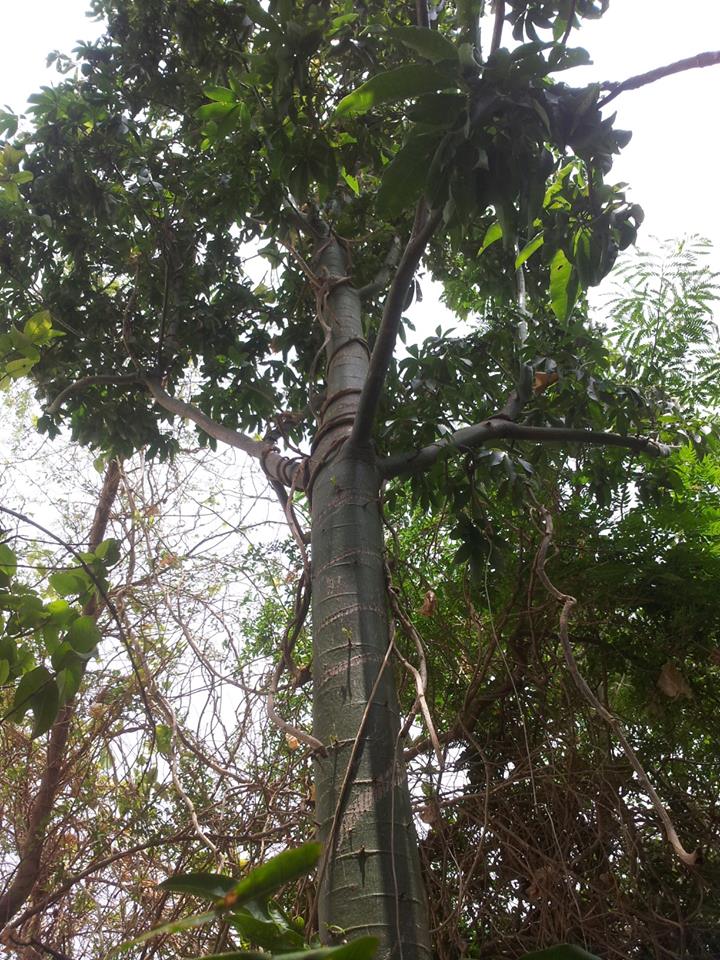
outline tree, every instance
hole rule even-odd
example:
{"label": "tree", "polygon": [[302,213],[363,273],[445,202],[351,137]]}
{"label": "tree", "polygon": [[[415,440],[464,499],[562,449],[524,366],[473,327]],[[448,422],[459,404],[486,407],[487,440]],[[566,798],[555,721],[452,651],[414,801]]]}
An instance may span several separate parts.
{"label": "tree", "polygon": [[[33,97],[33,123],[16,135],[17,117],[2,115],[3,131],[15,139],[3,150],[2,292],[11,320],[0,344],[7,378],[33,373],[45,410],[38,427],[53,437],[66,422],[74,439],[112,457],[171,457],[178,447],[167,421],[180,416],[195,423],[207,443],[228,443],[260,461],[284,508],[306,566],[268,700],[272,717],[314,755],[318,832],[325,845],[317,904],[322,938],[378,935],[382,957],[430,955],[427,913],[402,752],[400,710],[393,672],[382,510],[393,511],[405,483],[422,509],[450,511],[459,560],[477,560],[490,542],[476,495],[486,465],[503,464],[503,494],[515,502],[558,462],[554,446],[616,448],[655,457],[667,455],[684,411],[663,414],[631,384],[606,383],[608,351],[584,311],[583,291],[606,276],[618,252],[633,243],[643,213],[606,180],[614,155],[630,138],[601,113],[621,87],[576,89],[555,81],[554,74],[586,60],[585,52],[567,46],[573,27],[605,10],[606,2],[497,2],[486,40],[482,4],[412,11],[391,5],[189,2],[95,0],[93,11],[109,19],[104,39],[78,49],[79,75]],[[398,352],[423,261],[465,327]],[[283,670],[299,686],[309,672],[293,660],[293,645],[311,602],[313,734],[287,723],[272,703]],[[622,462],[604,455],[585,460],[596,488],[616,483]],[[295,509],[298,496],[309,503],[311,550]],[[252,275],[258,256],[269,263],[269,275]],[[709,53],[683,66],[706,66],[719,58]],[[516,46],[501,46],[509,24]]]}

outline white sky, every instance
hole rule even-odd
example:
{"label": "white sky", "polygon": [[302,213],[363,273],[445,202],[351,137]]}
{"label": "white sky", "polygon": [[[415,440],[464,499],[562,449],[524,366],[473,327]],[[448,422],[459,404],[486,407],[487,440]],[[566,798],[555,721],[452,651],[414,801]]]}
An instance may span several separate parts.
{"label": "white sky", "polygon": [[[619,126],[633,130],[633,139],[615,165],[611,179],[629,182],[633,199],[641,204],[647,214],[639,244],[648,244],[650,235],[672,238],[687,233],[700,233],[712,239],[716,248],[714,261],[720,269],[720,196],[718,190],[718,157],[720,153],[720,65],[667,78],[647,88],[622,94],[615,102]],[[592,80],[618,80],[703,51],[720,49],[720,0],[612,0],[609,12],[600,22],[588,22],[575,37],[575,44],[587,47],[595,64],[564,76],[577,85]],[[2,14],[2,38],[0,42],[0,102],[19,110],[29,93],[58,76],[44,67],[46,54],[53,49],[69,52],[78,39],[88,40],[98,34],[99,25],[85,17],[86,0],[26,0],[17,4],[6,0]]]}

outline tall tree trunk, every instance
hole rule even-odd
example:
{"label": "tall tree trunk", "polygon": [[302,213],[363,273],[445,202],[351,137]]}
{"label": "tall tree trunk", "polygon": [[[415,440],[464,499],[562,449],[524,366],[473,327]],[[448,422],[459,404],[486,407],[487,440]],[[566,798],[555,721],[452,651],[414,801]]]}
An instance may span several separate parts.
{"label": "tall tree trunk", "polygon": [[312,610],[314,653],[314,733],[327,747],[327,756],[315,759],[316,799],[320,837],[327,847],[319,900],[320,936],[331,943],[333,935],[355,937],[367,933],[380,938],[379,958],[403,960],[430,957],[427,911],[407,782],[399,739],[400,719],[392,659],[388,658],[389,634],[380,507],[380,482],[373,448],[355,449],[346,442],[368,366],[368,353],[363,334],[359,294],[348,284],[345,250],[333,236],[321,245],[320,274],[326,284],[327,306],[323,320],[329,330],[327,348],[327,396],[311,462],[312,534]]}
{"label": "tall tree trunk", "polygon": [[[74,700],[69,700],[60,710],[49,733],[46,758],[37,792],[30,806],[26,831],[18,847],[19,861],[12,881],[0,898],[0,930],[11,920],[30,896],[40,875],[47,828],[64,770],[65,752],[75,705]],[[111,511],[117,492],[120,476],[119,462],[113,458],[108,465],[98,500],[88,541],[88,551],[94,551],[104,539]],[[99,613],[99,604],[93,597],[85,606],[83,614],[95,616]]]}

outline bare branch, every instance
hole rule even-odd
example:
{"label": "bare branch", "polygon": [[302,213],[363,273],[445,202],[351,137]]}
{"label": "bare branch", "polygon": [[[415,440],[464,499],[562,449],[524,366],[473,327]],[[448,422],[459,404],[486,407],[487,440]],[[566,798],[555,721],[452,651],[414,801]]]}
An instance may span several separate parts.
{"label": "bare branch", "polygon": [[636,89],[654,82],[667,76],[693,69],[715,65],[720,63],[720,51],[706,52],[663,66],[642,74],[634,76],[619,82],[606,82],[601,84],[601,88],[611,91],[598,103],[600,107],[604,106],[620,94],[628,90]]}
{"label": "bare branch", "polygon": [[304,472],[300,462],[282,455],[276,450],[271,442],[257,440],[214,421],[195,406],[170,395],[165,389],[159,379],[138,374],[121,375],[96,375],[82,378],[69,386],[58,395],[46,409],[48,413],[56,414],[67,398],[89,386],[100,384],[123,385],[136,385],[144,387],[161,407],[175,416],[192,421],[206,434],[221,442],[241,450],[250,456],[261,461],[265,470],[272,478],[287,486],[294,483],[295,489],[304,490]]}
{"label": "bare branch", "polygon": [[382,389],[393,354],[408,288],[428,242],[440,223],[443,212],[439,210],[428,215],[421,226],[412,233],[401,258],[387,297],[377,338],[371,357],[367,377],[359,400],[357,413],[350,441],[361,445],[369,440],[380,399]]}
{"label": "bare branch", "polygon": [[434,464],[443,452],[448,450],[467,451],[481,446],[487,442],[503,439],[518,440],[528,440],[534,442],[560,442],[621,447],[653,457],[668,456],[671,448],[649,438],[624,436],[619,434],[570,428],[538,427],[519,424],[496,416],[475,425],[462,428],[449,436],[416,451],[390,456],[380,463],[381,474],[387,479],[398,475],[416,473],[426,470]]}

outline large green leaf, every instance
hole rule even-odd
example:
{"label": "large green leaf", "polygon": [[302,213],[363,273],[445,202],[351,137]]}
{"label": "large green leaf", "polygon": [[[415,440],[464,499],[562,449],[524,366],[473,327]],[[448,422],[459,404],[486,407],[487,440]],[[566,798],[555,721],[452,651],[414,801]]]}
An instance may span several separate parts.
{"label": "large green leaf", "polygon": [[81,655],[91,653],[97,645],[101,636],[95,620],[92,616],[85,615],[80,617],[71,624],[66,639],[75,652]]}
{"label": "large green leaf", "polygon": [[31,705],[34,721],[32,732],[32,737],[37,738],[48,731],[57,717],[59,706],[59,691],[56,683],[51,682],[36,692],[31,699]]}
{"label": "large green leaf", "polygon": [[567,319],[573,307],[577,295],[578,285],[576,272],[562,249],[558,249],[552,259],[550,269],[550,295],[552,309],[558,319],[562,321]]}
{"label": "large green leaf", "polygon": [[421,194],[426,180],[430,163],[440,139],[440,135],[434,133],[411,136],[385,169],[377,196],[378,211],[391,219],[411,207]]}
{"label": "large green leaf", "polygon": [[4,543],[0,545],[0,572],[10,576],[14,576],[17,566],[17,559],[13,550]]}
{"label": "large green leaf", "polygon": [[457,82],[447,71],[421,64],[407,64],[371,78],[341,100],[335,112],[338,117],[362,114],[384,103],[409,99],[423,94],[455,87]]}
{"label": "large green leaf", "polygon": [[32,705],[31,698],[42,689],[50,684],[54,685],[52,676],[45,666],[38,666],[22,676],[15,693],[13,703],[13,719],[20,719]]}
{"label": "large green leaf", "polygon": [[284,885],[309,873],[317,863],[323,847],[320,843],[308,843],[299,847],[285,851],[251,871],[251,873],[236,884],[229,893],[232,897],[232,905],[238,906],[248,901],[268,896]]}
{"label": "large green leaf", "polygon": [[266,916],[259,917],[244,909],[233,913],[228,919],[229,923],[239,932],[244,940],[254,945],[270,951],[274,954],[301,949],[303,945],[303,936],[291,927],[279,910],[274,910],[271,914],[266,906]]}
{"label": "large green leaf", "polygon": [[234,878],[212,873],[203,873],[197,872],[171,877],[159,884],[162,889],[202,897],[212,901],[222,898],[234,888],[238,881]]}
{"label": "large green leaf", "polygon": [[413,26],[391,28],[389,35],[398,40],[404,45],[435,63],[445,60],[458,60],[457,48],[437,30]]}

